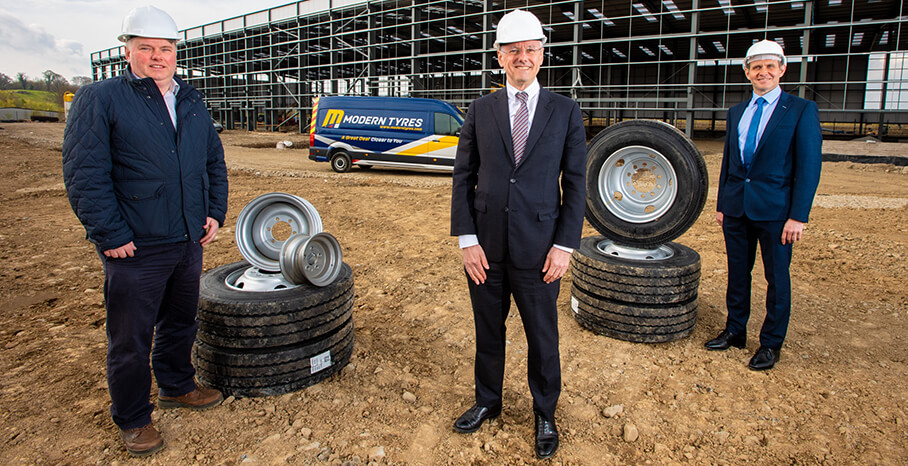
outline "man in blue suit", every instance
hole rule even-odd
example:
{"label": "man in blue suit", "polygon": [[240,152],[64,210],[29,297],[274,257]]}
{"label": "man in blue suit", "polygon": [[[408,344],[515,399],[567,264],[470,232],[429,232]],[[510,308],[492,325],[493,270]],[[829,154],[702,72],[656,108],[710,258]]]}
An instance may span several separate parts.
{"label": "man in blue suit", "polygon": [[459,237],[472,302],[476,332],[475,381],[475,404],[454,423],[454,430],[463,433],[475,432],[485,420],[501,414],[507,319],[513,294],[527,337],[528,380],[533,399],[536,435],[535,454],[542,459],[554,455],[559,443],[554,416],[561,385],[556,303],[562,277],[567,269],[573,248],[579,247],[585,202],[585,132],[578,103],[541,88],[536,78],[542,61],[545,37],[540,22],[532,13],[516,10],[505,15],[498,24],[496,43],[498,60],[507,75],[507,88],[480,98],[471,103],[461,132],[453,174],[451,234]]}
{"label": "man in blue suit", "polygon": [[753,370],[769,370],[776,364],[787,330],[791,308],[790,267],[793,243],[801,239],[820,178],[822,140],[817,104],[782,92],[778,84],[786,69],[786,60],[782,48],[775,42],[765,40],[754,44],[747,52],[743,70],[753,86],[753,98],[729,109],[727,117],[727,133],[719,182],[716,220],[724,232],[728,264],[728,284],[726,298],[728,314],[725,330],[704,345],[711,350],[725,350],[732,346],[744,349],[746,341],[746,327],[750,312],[751,274],[759,242],[767,281],[766,314],[760,333],[760,346],[747,366]]}

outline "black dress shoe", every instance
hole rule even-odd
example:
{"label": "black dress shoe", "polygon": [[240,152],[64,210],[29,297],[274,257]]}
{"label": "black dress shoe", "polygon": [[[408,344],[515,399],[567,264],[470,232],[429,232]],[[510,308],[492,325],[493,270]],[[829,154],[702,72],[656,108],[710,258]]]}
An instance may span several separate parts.
{"label": "black dress shoe", "polygon": [[541,459],[549,458],[555,454],[559,445],[559,437],[555,422],[547,420],[546,418],[538,413],[535,413],[535,448],[536,456]]}
{"label": "black dress shoe", "polygon": [[454,424],[454,430],[461,433],[472,433],[479,429],[483,422],[488,419],[493,419],[499,416],[501,412],[501,407],[491,408],[477,405],[473,405],[456,420]]}
{"label": "black dress shoe", "polygon": [[780,354],[779,350],[774,349],[761,345],[749,362],[748,366],[751,370],[758,371],[767,370],[773,368],[775,363],[779,360]]}
{"label": "black dress shoe", "polygon": [[721,332],[717,337],[705,343],[705,347],[710,350],[725,350],[732,346],[739,348],[744,348],[746,343],[746,334],[738,335],[731,334],[727,329]]}

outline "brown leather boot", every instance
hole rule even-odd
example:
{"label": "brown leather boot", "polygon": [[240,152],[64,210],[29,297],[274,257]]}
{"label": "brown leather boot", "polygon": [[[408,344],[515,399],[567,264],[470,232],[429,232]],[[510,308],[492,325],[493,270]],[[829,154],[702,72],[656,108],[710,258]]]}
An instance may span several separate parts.
{"label": "brown leather boot", "polygon": [[190,393],[176,397],[168,397],[159,395],[158,400],[158,406],[163,409],[182,408],[187,408],[195,410],[202,410],[210,408],[220,404],[223,399],[223,395],[218,390],[200,387],[198,387]]}
{"label": "brown leather boot", "polygon": [[125,445],[127,450],[131,455],[139,457],[148,456],[162,449],[164,445],[164,441],[160,434],[150,422],[148,425],[141,427],[125,430],[119,430],[119,434]]}

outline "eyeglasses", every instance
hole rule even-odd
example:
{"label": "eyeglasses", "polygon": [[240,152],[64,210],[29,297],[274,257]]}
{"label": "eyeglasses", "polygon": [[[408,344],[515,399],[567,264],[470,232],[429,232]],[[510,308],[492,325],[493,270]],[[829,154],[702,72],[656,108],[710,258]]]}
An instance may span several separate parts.
{"label": "eyeglasses", "polygon": [[514,57],[518,56],[521,52],[521,50],[525,51],[527,55],[534,55],[542,51],[542,47],[528,47],[524,48],[516,47],[510,47],[501,49],[502,53],[510,56]]}

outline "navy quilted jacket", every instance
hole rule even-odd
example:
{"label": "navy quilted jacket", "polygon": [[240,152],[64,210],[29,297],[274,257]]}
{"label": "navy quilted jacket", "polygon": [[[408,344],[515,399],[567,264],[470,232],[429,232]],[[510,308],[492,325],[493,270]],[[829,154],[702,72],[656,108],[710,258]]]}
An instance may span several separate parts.
{"label": "navy quilted jacket", "polygon": [[133,241],[136,246],[173,243],[188,240],[197,241],[203,236],[206,217],[211,217],[223,225],[227,208],[228,186],[223,149],[199,91],[178,78],[179,90],[176,100],[177,131],[173,126],[161,94],[152,78],[134,79],[123,75],[86,86],[78,91],[73,102],[64,134],[63,155],[63,175],[71,206],[86,230],[87,238],[102,250],[117,248]]}

